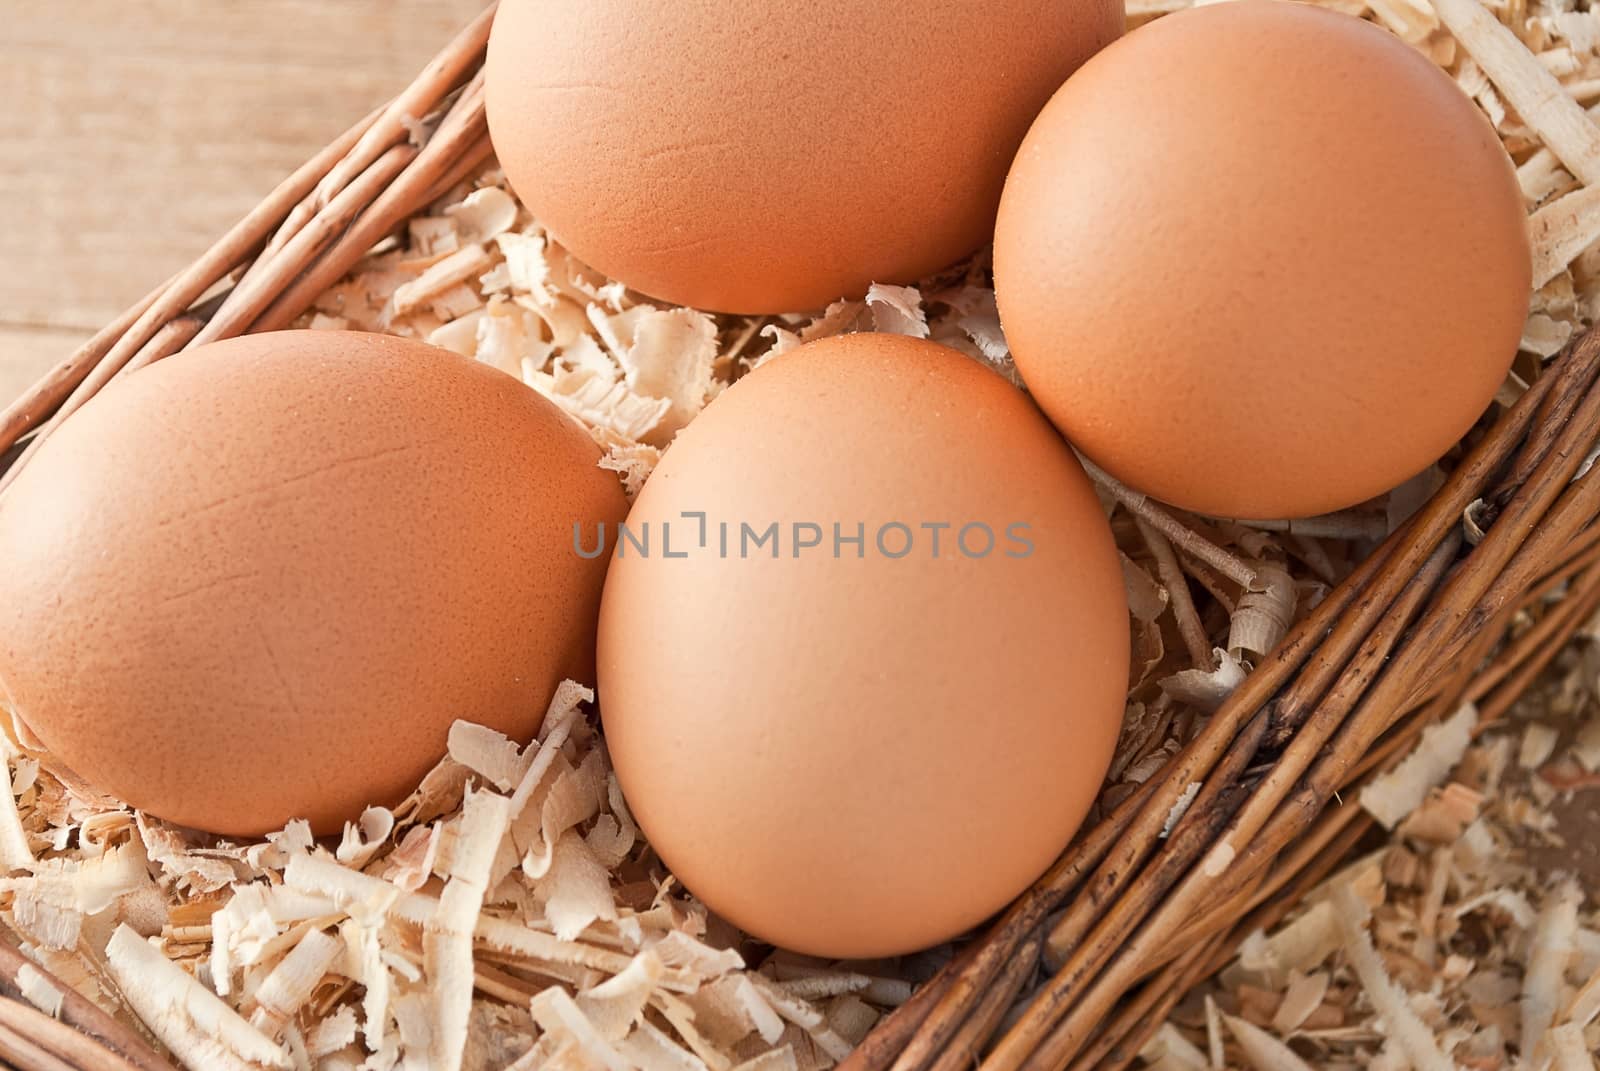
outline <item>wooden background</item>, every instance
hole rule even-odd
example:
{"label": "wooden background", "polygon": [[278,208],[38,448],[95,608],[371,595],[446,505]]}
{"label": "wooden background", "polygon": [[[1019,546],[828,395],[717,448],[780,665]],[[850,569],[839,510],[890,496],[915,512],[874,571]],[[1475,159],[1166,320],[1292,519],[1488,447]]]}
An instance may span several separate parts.
{"label": "wooden background", "polygon": [[288,173],[368,110],[395,94],[454,32],[487,4],[482,0],[8,0],[0,17],[0,325],[0,406],[107,321],[195,257]]}

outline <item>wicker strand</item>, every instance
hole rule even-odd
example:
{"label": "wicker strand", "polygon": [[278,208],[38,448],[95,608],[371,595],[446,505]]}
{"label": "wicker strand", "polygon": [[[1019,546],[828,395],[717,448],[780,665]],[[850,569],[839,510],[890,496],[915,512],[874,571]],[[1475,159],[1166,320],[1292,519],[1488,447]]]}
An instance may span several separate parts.
{"label": "wicker strand", "polygon": [[1184,869],[1200,861],[1200,852],[1187,845],[1169,846],[1164,856],[1132,880],[1110,910],[1034,1000],[1029,1012],[991,1054],[987,1067],[1027,1066],[1031,1057],[1050,1067],[1070,1061],[1094,1024],[1110,1012],[1117,998],[1172,946],[1178,931],[1218,896],[1231,859],[1231,845],[1248,845],[1312,762],[1376,669],[1384,663],[1416,608],[1437,581],[1445,559],[1441,554],[1410,582],[1390,613],[1379,623],[1323,703],[1326,717],[1310,719],[1236,812],[1228,816],[1200,866],[1179,879]]}
{"label": "wicker strand", "polygon": [[[0,940],[0,980],[7,988],[18,989],[21,972],[26,969],[43,976],[61,995],[61,1005],[57,1021],[81,1036],[92,1040],[120,1062],[103,1066],[121,1071],[128,1067],[141,1071],[173,1071],[172,1065],[164,1059],[140,1036],[69,986],[55,978],[9,943]],[[0,1023],[8,1023],[14,1030],[23,1028],[22,1021],[27,1019],[26,1015],[6,1017],[16,1003],[0,1000]],[[37,1040],[41,1035],[36,1031],[28,1031]]]}
{"label": "wicker strand", "polygon": [[[1533,436],[1528,429],[1539,415],[1573,416],[1593,376],[1594,345],[1585,350],[1577,346],[1510,411],[1457,469],[1445,486],[1405,529],[1392,538],[1291,635],[1274,659],[1294,650],[1301,632],[1322,641],[1303,670],[1296,659],[1279,674],[1270,674],[1274,658],[1251,676],[1192,746],[1170,764],[1163,777],[1167,790],[1145,804],[1146,829],[1124,831],[1114,869],[1110,858],[1102,866],[1110,881],[1143,865],[1141,845],[1155,840],[1147,831],[1158,818],[1164,823],[1172,804],[1197,772],[1208,772],[1219,757],[1200,744],[1219,722],[1218,742],[1231,742],[1245,721],[1229,724],[1230,706],[1239,714],[1267,704],[1282,743],[1309,720],[1362,643],[1371,640],[1377,622],[1407,586],[1416,594],[1408,602],[1420,601],[1433,586],[1412,586],[1425,558],[1435,558],[1437,571],[1454,551],[1439,554],[1438,547],[1455,531],[1463,509],[1509,461],[1513,473],[1535,474],[1563,435],[1542,425]],[[1000,957],[974,956],[966,969],[973,984],[950,987],[907,1044],[897,1069],[929,1066],[960,1027],[1017,943],[1013,939]],[[1047,983],[1007,1037],[1017,1038],[1048,993]],[[1283,800],[1256,800],[1256,832]],[[1341,694],[1352,703],[1370,683],[1358,671]],[[1031,1056],[1048,1027],[1014,1051]],[[1007,1068],[1003,1041],[986,1066]],[[859,1068],[887,1066],[886,1050],[876,1050],[874,1063],[857,1062]],[[1084,889],[1077,902],[1105,901]],[[1367,667],[1382,664],[1369,648]],[[1286,683],[1292,684],[1282,697],[1271,694]],[[1316,749],[1302,749],[1307,765]],[[1185,768],[1185,758],[1203,758]]]}
{"label": "wicker strand", "polygon": [[[137,315],[126,314],[117,322],[132,321],[85,369],[68,394],[58,397],[60,385],[72,376],[46,377],[7,411],[8,419],[0,423],[0,450],[8,449],[36,422],[49,415],[49,419],[19,459],[0,475],[0,491],[4,490],[51,431],[108,383],[167,323],[183,314],[224,276],[244,261],[298,200],[305,196],[329,166],[346,152],[360,131],[360,123],[287,179],[196,262],[139,305]],[[97,351],[96,340],[79,351],[86,365]],[[15,410],[17,418],[8,417]]]}
{"label": "wicker strand", "polygon": [[349,185],[340,190],[314,218],[294,235],[272,259],[260,258],[235,288],[191,344],[197,346],[240,334],[273,300],[306,263],[312,262],[334,245],[361,207],[380,194],[419,153],[413,146],[403,144],[390,147]]}
{"label": "wicker strand", "polygon": [[1207,962],[1225,938],[1220,933],[1184,950],[1175,963],[1175,969],[1143,986],[1136,997],[1126,1002],[1115,1017],[1107,1023],[1094,1043],[1073,1063],[1073,1068],[1087,1071],[1108,1066],[1125,1066],[1133,1060],[1146,1039],[1142,1027],[1147,1023],[1152,1033],[1197,979],[1190,980]]}
{"label": "wicker strand", "polygon": [[52,369],[26,392],[0,413],[0,456],[9,450],[61,404],[81,384],[116,343],[176,280],[176,276],[147,295]]}
{"label": "wicker strand", "polygon": [[[0,1029],[9,1033],[13,1039],[22,1038],[28,1042],[27,1048],[13,1047],[8,1054],[21,1068],[63,1066],[84,1071],[138,1071],[138,1065],[98,1044],[89,1037],[63,1022],[52,1018],[24,1003],[13,1001],[0,1001]],[[32,1062],[24,1062],[31,1055]]]}
{"label": "wicker strand", "polygon": [[[1564,360],[1583,370],[1566,385],[1583,388],[1581,401],[1472,556],[1479,568],[1455,570],[1442,585],[1438,596],[1367,689],[1360,677],[1348,678],[1361,701],[1346,715],[1336,707],[1320,707],[1301,729],[1224,834],[1218,846],[1247,846],[1265,856],[1300,832],[1330,800],[1357,761],[1398,718],[1406,692],[1437,663],[1441,648],[1464,622],[1481,629],[1493,615],[1493,609],[1479,605],[1568,482],[1580,464],[1600,418],[1600,390],[1592,386],[1600,337],[1589,335]],[[1076,1054],[1094,1025],[1137,977],[1142,967],[1213,895],[1231,857],[1220,853],[1218,866],[1202,866],[1160,899],[1135,895],[1138,882],[1118,904],[1118,913],[1129,919],[1147,905],[1155,911],[1130,938],[1102,973],[1091,958],[1077,974],[1057,974],[1030,1011],[997,1046],[984,1067],[1063,1066]],[[1293,805],[1278,819],[1273,815],[1293,790]],[[1597,481],[1585,481],[1574,489],[1592,495]]]}
{"label": "wicker strand", "polygon": [[930,1066],[930,1071],[965,1071],[976,1063],[984,1041],[995,1030],[1025,984],[1034,975],[1041,945],[1036,939],[1023,944],[1019,950],[1005,965],[1000,974],[988,987],[970,1015],[944,1046]]}
{"label": "wicker strand", "polygon": [[473,153],[486,151],[487,141],[480,73],[458,99],[448,116],[406,169],[358,216],[347,232],[256,319],[250,330],[265,331],[281,329],[306,310],[319,295],[346,274],[384,235],[428,202],[429,195],[464,159],[473,160]]}
{"label": "wicker strand", "polygon": [[[12,447],[34,427],[40,431],[0,477],[2,492],[57,426],[118,375],[183,349],[250,331],[286,326],[396,225],[440,192],[441,179],[458,182],[490,155],[483,110],[481,64],[494,9],[492,5],[427,66],[422,75],[388,106],[371,113],[283,182],[191,266],[145,298],[60,365],[0,416],[0,454]],[[423,146],[408,143],[420,120],[454,93],[458,97]],[[220,306],[197,310],[195,302],[240,268],[243,272]],[[174,350],[170,333],[152,346],[159,333],[186,315],[203,323]]]}
{"label": "wicker strand", "polygon": [[1201,560],[1247,590],[1257,586],[1256,572],[1249,564],[1197,535],[1193,527],[1184,524],[1146,495],[1128,487],[1079,453],[1080,461],[1091,478],[1134,515],[1147,523],[1185,551]]}
{"label": "wicker strand", "polygon": [[497,3],[492,3],[427,64],[416,80],[379,113],[370,128],[344,159],[331,168],[318,187],[312,203],[315,210],[323,207],[394,144],[408,136],[414,125],[430,112],[482,63]]}
{"label": "wicker strand", "polygon": [[1180,636],[1189,654],[1192,666],[1209,667],[1214,663],[1212,646],[1201,622],[1176,554],[1167,538],[1142,518],[1135,519],[1141,537],[1155,560],[1159,580],[1168,592]]}

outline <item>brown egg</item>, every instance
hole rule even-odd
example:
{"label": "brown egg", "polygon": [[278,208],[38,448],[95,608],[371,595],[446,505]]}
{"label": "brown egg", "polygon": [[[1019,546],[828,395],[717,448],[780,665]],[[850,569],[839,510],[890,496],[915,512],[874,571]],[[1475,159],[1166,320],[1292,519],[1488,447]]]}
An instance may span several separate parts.
{"label": "brown egg", "polygon": [[1104,50],[1065,85],[1035,122],[1011,170],[997,225],[994,269],[1002,322],[1018,366],[1041,408],[1085,454],[1134,488],[1183,507],[1223,517],[1302,517],[1359,504],[1423,470],[1466,432],[1491,400],[1513,359],[1528,308],[1531,262],[1522,199],[1511,163],[1488,122],[1448,76],[1388,32],[1350,16],[1295,3],[1238,0],[1163,17]]}
{"label": "brown egg", "polygon": [[489,125],[498,156],[519,196],[558,240],[590,265],[658,299],[730,312],[777,312],[818,307],[843,296],[859,297],[871,282],[907,282],[948,265],[989,240],[1006,169],[1032,118],[1069,73],[1122,31],[1120,0],[932,0],[912,5],[823,0],[797,5],[714,0],[640,4],[606,0],[502,0],[489,42],[486,89]]}
{"label": "brown egg", "polygon": [[588,675],[604,564],[575,554],[572,526],[619,520],[627,508],[615,476],[596,467],[600,451],[581,427],[513,378],[440,349],[383,335],[287,331],[226,341],[175,356],[114,383],[60,428],[0,501],[0,694],[56,757],[93,784],[165,819],[222,833],[257,834],[304,816],[318,832],[334,830],[368,804],[395,804],[442,755],[452,720],[473,719],[524,740],[534,732],[560,679]]}
{"label": "brown egg", "polygon": [[639,496],[616,545],[602,604],[598,665],[602,719],[622,791],[647,836],[680,881],[733,923],[775,944],[817,955],[866,958],[932,946],[980,922],[1024,889],[1067,844],[1101,786],[1121,724],[1129,655],[1126,605],[1117,552],[1100,504],[1074,456],[1024,395],[978,363],[932,342],[868,333],[814,343],[766,364],[718,398],[672,445]]}

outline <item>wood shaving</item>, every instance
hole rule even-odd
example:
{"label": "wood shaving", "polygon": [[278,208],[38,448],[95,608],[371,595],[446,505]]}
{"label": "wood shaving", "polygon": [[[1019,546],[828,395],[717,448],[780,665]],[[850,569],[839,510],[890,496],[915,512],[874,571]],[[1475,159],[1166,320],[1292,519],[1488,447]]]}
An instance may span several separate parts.
{"label": "wood shaving", "polygon": [[1536,769],[1544,765],[1554,753],[1560,735],[1550,726],[1536,722],[1530,722],[1524,730],[1518,754],[1518,765],[1525,769]]}
{"label": "wood shaving", "polygon": [[1175,701],[1187,704],[1207,713],[1215,712],[1245,678],[1248,668],[1234,653],[1217,647],[1214,651],[1214,667],[1209,669],[1191,668],[1182,670],[1162,681],[1161,686],[1164,693]]}
{"label": "wood shaving", "polygon": [[52,1018],[60,1016],[64,993],[41,972],[27,964],[23,964],[18,971],[16,979],[17,988],[23,997],[32,1005]]}
{"label": "wood shaving", "polygon": [[1399,765],[1376,779],[1360,795],[1361,806],[1386,828],[1392,829],[1421,805],[1430,790],[1439,785],[1453,768],[1460,763],[1471,741],[1472,731],[1478,719],[1477,709],[1469,703],[1443,722],[1424,730],[1421,745]]}
{"label": "wood shaving", "polygon": [[1578,911],[1582,896],[1574,884],[1564,882],[1547,903],[1535,924],[1529,945],[1521,999],[1521,1036],[1525,1038],[1542,1038],[1555,1020],[1562,987],[1569,963],[1573,957]]}
{"label": "wood shaving", "polygon": [[1211,1065],[1205,1053],[1170,1023],[1163,1023],[1138,1054],[1146,1065],[1158,1071],[1206,1071]]}
{"label": "wood shaving", "polygon": [[875,284],[868,290],[865,301],[871,311],[876,331],[927,339],[929,333],[926,313],[921,304],[921,295],[916,288]]}
{"label": "wood shaving", "polygon": [[[190,1068],[484,1068],[557,1058],[567,1066],[732,1068],[757,1056],[774,1068],[795,1060],[791,1025],[826,1065],[842,1057],[888,1006],[908,998],[911,983],[820,963],[786,968],[796,985],[754,972],[730,941],[738,938],[673,882],[642,841],[614,783],[587,704],[593,694],[570,682],[557,692],[541,736],[524,748],[485,728],[458,722],[450,731],[448,755],[415,796],[393,809],[370,809],[334,844],[318,845],[301,822],[248,846],[213,840],[122,810],[70,809],[61,815],[85,848],[41,858],[12,883],[5,917],[47,969],[62,971],[63,960],[47,946],[77,947],[91,975],[103,962],[109,987],[88,992],[113,1010],[126,1008],[145,1022],[177,1061]],[[19,809],[20,826],[32,836],[43,818],[38,788],[62,789],[32,759],[12,757],[33,790]],[[36,972],[18,978],[24,993],[47,1010],[59,1007],[60,992]],[[134,929],[133,899],[146,889],[157,893],[149,940]],[[720,993],[742,1010],[713,1032],[698,1027]],[[199,861],[224,865],[231,878],[221,887],[191,880]],[[473,1024],[493,1023],[492,1047]]]}
{"label": "wood shaving", "polygon": [[[1540,139],[1575,176],[1588,185],[1600,181],[1600,130],[1566,92],[1558,80],[1512,30],[1498,21],[1490,10],[1475,0],[1432,0],[1441,20]],[[1502,126],[1505,117],[1490,115]]]}
{"label": "wood shaving", "polygon": [[[1217,1037],[1216,1020],[1225,1022],[1221,1067],[1296,1066],[1277,1046],[1317,1071],[1370,1069],[1593,1069],[1592,1053],[1600,1050],[1600,905],[1589,894],[1600,859],[1582,860],[1550,836],[1557,824],[1545,808],[1563,803],[1540,789],[1542,769],[1565,760],[1578,732],[1600,712],[1600,650],[1593,638],[1562,652],[1544,678],[1501,719],[1483,727],[1468,704],[1390,773],[1377,779],[1376,814],[1396,829],[1381,848],[1323,881],[1273,931],[1248,934],[1221,975],[1181,1002],[1163,1028],[1199,1048]],[[1520,763],[1528,730],[1534,729],[1544,767],[1529,770]],[[1184,1067],[1164,1060],[1167,1049],[1146,1048],[1145,1066]],[[1583,878],[1562,870],[1581,864]]]}
{"label": "wood shaving", "polygon": [[1246,1064],[1255,1071],[1312,1071],[1309,1065],[1297,1054],[1284,1043],[1262,1029],[1249,1022],[1235,1016],[1224,1016],[1223,1020],[1236,1042]]}

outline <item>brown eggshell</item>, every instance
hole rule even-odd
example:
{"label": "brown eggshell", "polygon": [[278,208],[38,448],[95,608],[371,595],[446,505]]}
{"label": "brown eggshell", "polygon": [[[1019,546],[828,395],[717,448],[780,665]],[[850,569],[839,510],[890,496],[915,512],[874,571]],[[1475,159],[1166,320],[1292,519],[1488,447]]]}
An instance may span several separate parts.
{"label": "brown eggshell", "polygon": [[1259,518],[1311,515],[1355,505],[1416,475],[1457,441],[1488,405],[1515,355],[1528,307],[1531,261],[1522,200],[1512,166],[1488,122],[1451,79],[1389,32],[1351,16],[1277,0],[1241,0],[1182,12],[1140,28],[1090,61],[1060,90],[1034,124],[1011,170],[997,226],[994,272],[1002,322],[1018,366],[1038,402],[1070,440],[1119,479],[1162,500],[1212,515]]}
{"label": "brown eggshell", "polygon": [[573,550],[573,524],[620,520],[627,507],[615,477],[597,467],[599,450],[581,427],[513,378],[440,349],[383,335],[287,331],[246,337],[183,353],[115,382],[60,428],[0,501],[0,693],[56,757],[94,785],[165,819],[218,832],[254,835],[304,816],[318,832],[335,830],[367,804],[395,804],[443,754],[449,724],[463,717],[527,740],[562,677],[588,675],[604,562],[582,560]]}
{"label": "brown eggshell", "polygon": [[[1101,786],[1121,724],[1129,654],[1125,598],[1115,546],[1101,507],[1075,458],[1025,396],[980,364],[933,343],[886,335],[854,335],[811,344],[761,367],[716,400],[673,444],[637,499],[627,526],[653,539],[651,557],[619,541],[602,602],[598,665],[602,720],[623,793],[649,839],[675,874],[718,913],[761,938],[805,953],[845,957],[891,955],[934,944],[978,923],[1018,894],[1067,844]],[[980,558],[961,551],[961,527],[981,521],[997,535],[993,551]],[[776,560],[765,546],[742,558],[742,524],[759,534],[774,520],[783,526]],[[902,558],[887,557],[876,544],[885,524],[905,524],[916,541]],[[793,556],[793,523],[820,525],[824,544]],[[864,557],[846,542],[834,558],[834,523],[847,538],[863,525]],[[1008,539],[1008,525],[1025,523],[1032,554]],[[929,525],[949,524],[935,558]],[[889,529],[888,553],[904,550],[905,535]],[[964,544],[976,556],[986,542],[975,528]],[[720,553],[722,522],[731,525],[728,555]]]}
{"label": "brown eggshell", "polygon": [[907,282],[948,265],[989,240],[1006,169],[1031,120],[1067,75],[1122,31],[1122,4],[1113,0],[927,0],[914,6],[834,0],[787,4],[718,0],[630,3],[613,0],[502,0],[489,41],[486,82],[488,122],[498,156],[519,196],[559,240],[587,263],[641,291],[672,302],[731,312],[775,312],[818,307],[843,296],[859,297],[870,282]]}

